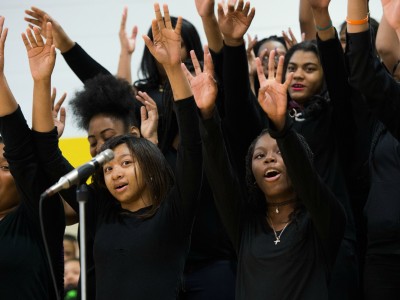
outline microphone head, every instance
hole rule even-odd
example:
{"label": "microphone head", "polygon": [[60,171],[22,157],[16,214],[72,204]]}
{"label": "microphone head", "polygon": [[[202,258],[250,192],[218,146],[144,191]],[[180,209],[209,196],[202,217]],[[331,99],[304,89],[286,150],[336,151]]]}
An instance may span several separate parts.
{"label": "microphone head", "polygon": [[108,149],[104,150],[104,151],[100,153],[100,155],[104,155],[105,159],[103,163],[107,162],[113,159],[114,157],[114,153],[111,149]]}

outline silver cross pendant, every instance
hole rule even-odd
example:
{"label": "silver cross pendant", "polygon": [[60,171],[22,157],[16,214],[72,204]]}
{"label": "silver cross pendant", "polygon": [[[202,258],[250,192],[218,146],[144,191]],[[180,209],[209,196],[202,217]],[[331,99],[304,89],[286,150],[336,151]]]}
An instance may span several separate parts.
{"label": "silver cross pendant", "polygon": [[277,245],[280,241],[280,239],[278,238],[274,241],[275,245]]}

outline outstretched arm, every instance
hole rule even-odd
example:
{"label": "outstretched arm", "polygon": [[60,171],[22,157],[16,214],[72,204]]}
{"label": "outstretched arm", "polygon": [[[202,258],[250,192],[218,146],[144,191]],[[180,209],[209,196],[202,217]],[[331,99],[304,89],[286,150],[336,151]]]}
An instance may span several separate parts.
{"label": "outstretched arm", "polygon": [[212,190],[219,213],[232,241],[237,248],[240,240],[240,205],[241,201],[239,185],[237,183],[237,179],[233,173],[225,146],[218,113],[215,108],[217,93],[217,86],[213,76],[214,68],[211,57],[207,45],[204,48],[204,70],[202,71],[199,63],[194,51],[191,51],[191,58],[196,71],[194,76],[183,66],[193,92],[196,104],[200,111],[203,120],[201,128],[203,144],[204,168],[207,178]]}
{"label": "outstretched arm", "polygon": [[4,49],[8,31],[8,28],[4,28],[5,17],[1,16],[0,19],[0,77],[0,117],[11,114],[17,109],[18,105],[8,85],[4,72],[4,66],[5,62],[4,53]]}
{"label": "outstretched arm", "polygon": [[182,18],[179,16],[175,29],[171,27],[172,25],[167,4],[163,6],[165,20],[163,19],[158,2],[154,6],[156,17],[152,22],[153,42],[147,35],[143,35],[144,41],[150,52],[156,59],[159,63],[163,65],[169,79],[174,98],[175,101],[183,100],[193,95],[188,82],[181,68],[181,58],[180,54],[181,48],[181,36]]}
{"label": "outstretched arm", "polygon": [[320,40],[324,41],[335,38],[335,30],[332,24],[328,9],[329,4],[331,0],[308,0],[311,7],[317,33]]}
{"label": "outstretched arm", "polygon": [[25,12],[29,17],[25,17],[25,19],[31,28],[37,27],[44,38],[47,38],[48,32],[46,27],[47,22],[52,23],[52,32],[54,43],[57,49],[59,49],[70,68],[83,83],[87,80],[94,77],[99,74],[112,74],[102,66],[89,55],[76,43],[70,39],[70,38],[66,33],[58,22],[46,12],[36,7],[32,7],[31,10],[26,10]]}
{"label": "outstretched arm", "polygon": [[124,7],[120,26],[119,35],[120,42],[121,46],[121,50],[119,58],[118,68],[117,72],[117,76],[126,80],[132,84],[131,66],[132,54],[134,53],[136,46],[136,39],[138,31],[137,26],[134,26],[130,35],[126,34],[126,24],[128,13],[127,7]]}
{"label": "outstretched arm", "polygon": [[52,26],[50,22],[46,23],[47,38],[45,42],[43,39],[38,28],[31,29],[27,29],[26,33],[21,35],[27,51],[31,73],[34,83],[33,103],[32,122],[32,127],[35,131],[42,132],[48,132],[54,129],[54,123],[52,109],[53,104],[51,98],[51,76],[55,63],[55,46],[53,45]]}
{"label": "outstretched arm", "polygon": [[201,144],[198,120],[192,93],[189,83],[181,67],[181,34],[182,18],[178,17],[177,23],[175,28],[172,27],[168,6],[163,4],[164,19],[158,4],[154,5],[156,20],[152,21],[153,42],[148,36],[143,36],[146,45],[151,53],[159,63],[163,65],[172,89],[174,100],[174,105],[179,131],[179,144],[176,165],[176,190],[179,196],[176,198],[177,209],[183,213],[184,229],[186,234],[190,230],[194,217],[198,201],[198,194],[200,190],[202,178],[202,167]]}
{"label": "outstretched arm", "polygon": [[223,61],[224,114],[223,119],[223,127],[225,131],[228,147],[233,158],[232,162],[238,173],[240,182],[245,180],[245,167],[243,163],[245,157],[252,140],[259,134],[263,126],[256,108],[256,98],[251,90],[248,72],[248,67],[247,54],[244,43],[244,35],[250,26],[255,14],[254,7],[250,9],[250,3],[240,0],[235,8],[232,3],[228,5],[228,9],[225,14],[221,2],[218,8],[220,29],[224,36]]}
{"label": "outstretched arm", "polygon": [[220,52],[223,46],[223,38],[218,26],[218,22],[216,18],[214,10],[215,2],[214,0],[195,0],[195,3],[197,11],[202,20],[204,31],[206,36],[209,49],[216,53]]}
{"label": "outstretched arm", "polygon": [[[380,22],[376,38],[376,48],[379,55],[389,72],[393,75],[395,75],[396,69],[400,70],[398,67],[398,63],[400,60],[400,39],[398,35],[398,30],[395,29],[400,26],[395,22],[397,22],[396,18],[389,23],[384,14]],[[400,79],[398,76],[396,80]]]}
{"label": "outstretched arm", "polygon": [[300,29],[303,34],[304,32],[304,40],[314,40],[316,37],[316,31],[313,14],[312,10],[310,6],[309,0],[300,0],[299,9],[299,17]]}
{"label": "outstretched arm", "polygon": [[265,77],[261,63],[257,58],[257,69],[261,87],[259,91],[258,100],[262,108],[270,120],[271,128],[270,135],[276,140],[295,192],[310,213],[312,220],[324,246],[324,250],[331,264],[335,261],[337,251],[343,237],[345,222],[345,217],[343,209],[333,194],[318,175],[308,154],[306,142],[300,138],[298,134],[291,129],[291,120],[286,117],[287,94],[287,90],[294,73],[289,73],[284,83],[282,85],[283,56],[280,57],[277,70],[275,76],[274,63],[274,50],[269,57],[268,72],[268,79]]}
{"label": "outstretched arm", "polygon": [[67,34],[58,22],[47,13],[39,8],[33,6],[30,10],[25,10],[25,12],[29,17],[24,18],[28,23],[30,28],[32,29],[35,27],[37,27],[44,38],[48,38],[49,33],[47,28],[47,24],[49,21],[52,25],[52,34],[54,45],[58,49],[63,53],[68,51],[74,47],[75,43]]}
{"label": "outstretched arm", "polygon": [[[400,122],[398,116],[400,112],[400,86],[386,70],[374,53],[374,48],[372,44],[369,28],[368,19],[367,0],[348,0],[348,14],[347,18],[348,44],[348,50],[346,54],[349,73],[349,81],[351,85],[363,95],[369,108],[376,117],[384,124],[394,137],[400,139]],[[383,10],[384,15],[388,23],[394,26],[400,17],[400,6],[398,0],[382,0]]]}

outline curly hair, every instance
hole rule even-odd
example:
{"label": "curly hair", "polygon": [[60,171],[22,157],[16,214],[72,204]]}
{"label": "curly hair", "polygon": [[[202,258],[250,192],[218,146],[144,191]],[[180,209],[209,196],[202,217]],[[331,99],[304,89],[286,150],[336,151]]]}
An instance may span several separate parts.
{"label": "curly hair", "polygon": [[139,127],[135,113],[136,101],[132,87],[127,81],[117,78],[112,75],[108,75],[100,74],[93,78],[86,81],[83,90],[76,92],[74,99],[71,100],[69,105],[72,109],[75,118],[77,122],[78,127],[87,131],[89,127],[90,122],[93,117],[99,114],[105,114],[123,122],[123,123],[127,132],[130,126],[134,126]]}

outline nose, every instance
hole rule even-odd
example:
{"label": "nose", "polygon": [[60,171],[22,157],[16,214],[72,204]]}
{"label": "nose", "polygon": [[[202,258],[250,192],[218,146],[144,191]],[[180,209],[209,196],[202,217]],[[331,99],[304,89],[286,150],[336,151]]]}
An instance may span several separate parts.
{"label": "nose", "polygon": [[272,152],[268,152],[266,156],[265,157],[264,163],[267,163],[265,164],[269,163],[276,162],[276,157]]}
{"label": "nose", "polygon": [[123,176],[122,169],[118,166],[114,166],[112,170],[111,178],[114,180],[116,180],[122,177]]}
{"label": "nose", "polygon": [[293,78],[299,79],[297,78],[302,78],[304,77],[303,70],[301,68],[297,68],[294,73],[293,76]]}
{"label": "nose", "polygon": [[100,150],[102,146],[104,143],[105,142],[98,142],[96,146],[96,150],[94,151],[96,151],[96,155],[100,153]]}

